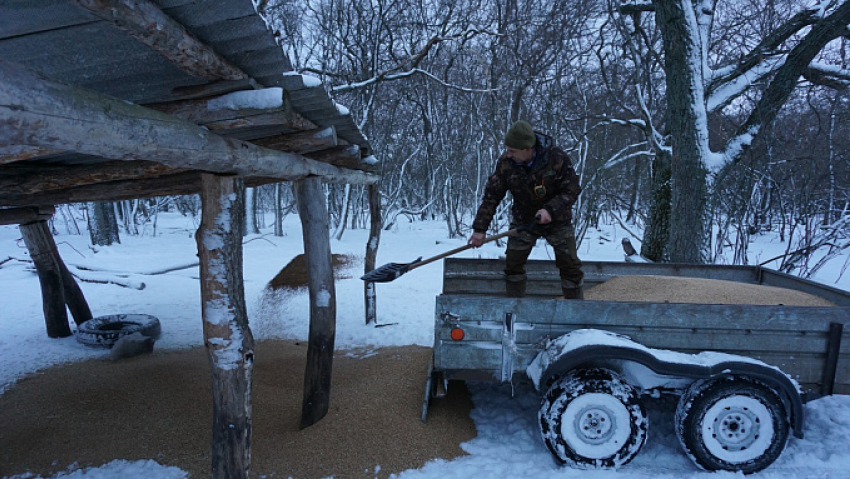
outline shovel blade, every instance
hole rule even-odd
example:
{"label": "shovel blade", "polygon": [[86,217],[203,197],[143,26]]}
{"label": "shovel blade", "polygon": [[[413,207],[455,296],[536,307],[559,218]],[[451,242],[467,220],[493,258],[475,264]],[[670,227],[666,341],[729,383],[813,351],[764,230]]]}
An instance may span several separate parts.
{"label": "shovel blade", "polygon": [[417,260],[411,263],[389,263],[374,269],[371,271],[361,276],[361,280],[372,282],[390,282],[407,272],[410,266],[418,262],[420,260]]}

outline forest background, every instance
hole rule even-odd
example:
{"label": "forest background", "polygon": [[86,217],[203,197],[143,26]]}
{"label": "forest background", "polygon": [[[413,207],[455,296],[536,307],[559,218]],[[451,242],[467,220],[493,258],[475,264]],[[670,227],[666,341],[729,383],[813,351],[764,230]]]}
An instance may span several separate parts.
{"label": "forest background", "polygon": [[[399,217],[445,221],[448,238],[467,236],[488,176],[503,148],[504,131],[517,119],[528,120],[569,153],[584,190],[574,210],[577,238],[602,222],[619,222],[641,245],[641,254],[654,261],[746,264],[750,236],[773,230],[787,246],[779,269],[806,277],[850,246],[850,77],[848,43],[850,39],[850,0],[667,0],[260,0],[257,6],[281,40],[296,72],[318,77],[338,104],[349,110],[368,139],[381,165],[382,228],[391,229]],[[188,215],[199,212],[199,198],[188,196],[59,207],[67,233],[81,233],[78,223],[87,221],[93,244],[103,245],[156,227],[156,212],[175,208]],[[365,186],[325,185],[332,237],[341,238],[347,228],[369,228],[369,204]],[[246,234],[257,233],[272,210],[276,235],[282,235],[283,218],[296,209],[288,183],[246,189]],[[504,202],[490,228],[502,231],[509,223],[509,202]]]}

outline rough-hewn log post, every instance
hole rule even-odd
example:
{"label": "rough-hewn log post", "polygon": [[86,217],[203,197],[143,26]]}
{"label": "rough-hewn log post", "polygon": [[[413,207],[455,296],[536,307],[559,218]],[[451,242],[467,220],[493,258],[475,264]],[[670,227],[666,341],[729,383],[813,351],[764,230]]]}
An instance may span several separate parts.
{"label": "rough-hewn log post", "polygon": [[[382,226],[381,221],[381,205],[379,189],[378,185],[368,185],[368,197],[371,223],[370,228],[370,235],[367,244],[364,265],[365,274],[376,268],[376,261]],[[376,310],[377,304],[375,283],[367,281],[364,284],[364,293],[365,315],[366,324],[372,324],[377,322],[377,314]]]}
{"label": "rough-hewn log post", "polygon": [[244,208],[237,192],[242,183],[239,178],[202,174],[202,220],[196,236],[200,261],[200,272],[204,337],[211,368],[213,400],[212,452],[211,479],[235,479],[248,477],[251,459],[252,409],[251,400],[254,340],[248,324],[244,295],[242,250],[240,228]]}
{"label": "rough-hewn log post", "polygon": [[321,181],[317,176],[294,182],[294,191],[296,195],[299,214],[302,223],[303,239],[307,267],[310,304],[310,321],[307,360],[304,383],[301,424],[302,428],[309,427],[323,418],[328,410],[329,404],[336,321],[336,303],[330,246],[328,213]]}
{"label": "rough-hewn log post", "polygon": [[58,255],[55,251],[56,246],[45,221],[36,221],[31,223],[23,224],[19,226],[26,246],[36,268],[41,288],[45,321],[48,336],[52,338],[65,337],[72,335],[68,322],[67,312],[65,306],[65,297],[62,276],[62,270],[57,261]]}
{"label": "rough-hewn log post", "polygon": [[[84,295],[78,284],[62,260],[43,214],[39,214],[36,220],[25,222],[19,226],[37,270],[42,287],[42,292],[44,299],[45,317],[49,337],[64,337],[70,334],[68,326],[67,313],[64,307],[66,304],[77,326],[92,318],[92,314]],[[53,208],[38,207],[29,209],[41,212],[49,211],[53,212]],[[61,288],[58,295],[53,293],[54,288]],[[56,272],[53,268],[58,269],[59,279],[54,276]],[[45,290],[45,280],[48,286]],[[64,334],[67,328],[69,334]]]}
{"label": "rough-hewn log post", "polygon": [[54,249],[56,261],[59,266],[62,280],[65,303],[73,318],[76,324],[79,325],[93,317],[91,310],[79,285],[74,277],[58,254],[58,250]]}

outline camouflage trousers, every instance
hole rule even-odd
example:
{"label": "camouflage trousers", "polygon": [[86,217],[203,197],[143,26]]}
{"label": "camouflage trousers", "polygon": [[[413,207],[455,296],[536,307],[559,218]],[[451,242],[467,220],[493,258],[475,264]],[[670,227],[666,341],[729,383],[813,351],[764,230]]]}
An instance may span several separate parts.
{"label": "camouflage trousers", "polygon": [[[539,238],[544,237],[554,250],[556,266],[559,270],[563,287],[568,287],[581,285],[584,275],[581,269],[582,264],[577,255],[577,249],[574,229],[570,223],[553,223],[546,225],[537,225],[530,230],[521,231],[507,240],[505,275],[515,281],[525,278],[525,265],[533,247]],[[512,229],[518,225],[511,225]]]}

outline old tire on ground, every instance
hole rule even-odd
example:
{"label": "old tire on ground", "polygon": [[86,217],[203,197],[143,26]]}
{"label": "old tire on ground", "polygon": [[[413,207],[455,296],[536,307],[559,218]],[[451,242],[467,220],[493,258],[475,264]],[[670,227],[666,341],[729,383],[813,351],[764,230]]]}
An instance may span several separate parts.
{"label": "old tire on ground", "polygon": [[156,339],[160,336],[161,328],[159,320],[154,316],[143,314],[118,314],[97,317],[80,324],[75,335],[77,340],[81,343],[89,346],[112,347],[120,338],[137,332],[147,337]]}
{"label": "old tire on ground", "polygon": [[538,417],[543,439],[550,451],[559,462],[582,468],[614,468],[628,463],[639,451],[646,441],[648,424],[646,412],[634,388],[615,372],[604,369],[585,369],[572,372],[556,381],[545,395]]}
{"label": "old tire on ground", "polygon": [[710,471],[722,470],[740,471],[746,474],[757,472],[769,466],[780,456],[787,442],[790,426],[786,411],[781,399],[775,391],[763,385],[742,378],[728,377],[723,379],[698,381],[680,399],[676,414],[676,432],[685,451],[698,466]]}

